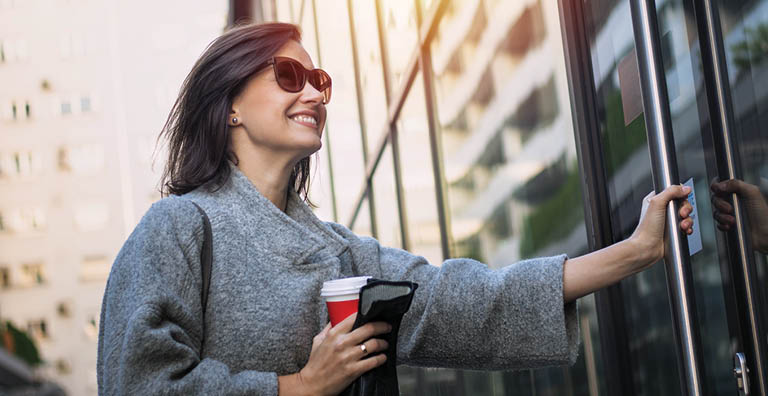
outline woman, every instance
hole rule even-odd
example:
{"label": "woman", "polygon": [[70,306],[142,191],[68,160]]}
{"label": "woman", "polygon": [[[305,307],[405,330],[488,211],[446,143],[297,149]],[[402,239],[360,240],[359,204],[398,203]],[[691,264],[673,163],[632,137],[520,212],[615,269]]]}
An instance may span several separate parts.
{"label": "woman", "polygon": [[[163,132],[170,145],[163,190],[170,196],[154,204],[125,243],[112,268],[102,305],[98,367],[99,390],[103,394],[188,394],[335,395],[364,372],[384,363],[386,342],[376,337],[390,330],[386,323],[372,323],[350,332],[354,316],[331,329],[319,290],[325,280],[366,274],[380,279],[416,281],[420,286],[399,331],[398,364],[480,369],[508,369],[574,362],[579,341],[575,299],[649,267],[663,255],[664,208],[671,199],[682,199],[688,193],[677,185],[648,200],[648,208],[632,237],[608,248],[574,259],[561,256],[527,260],[494,272],[473,259],[450,259],[438,267],[406,251],[380,246],[375,239],[356,236],[342,225],[319,221],[306,203],[311,155],[319,150],[330,92],[330,77],[316,70],[300,42],[300,34],[294,25],[278,23],[237,27],[211,43],[188,76]],[[205,209],[213,229],[213,269],[206,309],[203,317],[200,260],[204,223],[193,202]],[[682,207],[680,226],[690,233],[689,204]]]}

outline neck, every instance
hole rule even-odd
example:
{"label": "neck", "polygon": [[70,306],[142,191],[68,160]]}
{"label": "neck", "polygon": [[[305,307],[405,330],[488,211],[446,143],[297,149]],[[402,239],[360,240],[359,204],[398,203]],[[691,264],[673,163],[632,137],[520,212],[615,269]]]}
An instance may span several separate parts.
{"label": "neck", "polygon": [[262,153],[236,153],[238,160],[237,166],[263,196],[270,200],[277,208],[284,212],[287,210],[288,184],[290,176],[295,164],[295,161],[278,158]]}

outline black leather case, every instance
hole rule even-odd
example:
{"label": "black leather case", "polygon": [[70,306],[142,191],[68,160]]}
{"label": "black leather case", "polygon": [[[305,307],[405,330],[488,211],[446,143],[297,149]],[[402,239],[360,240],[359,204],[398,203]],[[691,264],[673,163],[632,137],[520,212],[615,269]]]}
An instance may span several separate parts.
{"label": "black leather case", "polygon": [[385,339],[389,345],[388,349],[384,352],[387,356],[386,363],[365,373],[344,390],[340,395],[347,396],[399,396],[399,388],[396,369],[397,336],[403,316],[410,307],[415,290],[418,288],[418,284],[411,282],[396,282],[373,279],[369,279],[367,284],[361,288],[358,310],[358,315],[353,326],[353,330],[369,322],[383,321],[388,323],[393,327],[390,333],[375,337]]}

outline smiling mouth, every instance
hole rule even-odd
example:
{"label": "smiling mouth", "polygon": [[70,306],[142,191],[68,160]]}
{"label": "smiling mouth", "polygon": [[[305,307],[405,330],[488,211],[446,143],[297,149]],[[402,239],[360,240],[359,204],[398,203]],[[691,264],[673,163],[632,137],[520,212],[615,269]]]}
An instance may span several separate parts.
{"label": "smiling mouth", "polygon": [[301,114],[303,115],[297,115],[289,118],[293,121],[305,126],[315,129],[317,129],[318,125],[317,126],[317,121],[314,117]]}

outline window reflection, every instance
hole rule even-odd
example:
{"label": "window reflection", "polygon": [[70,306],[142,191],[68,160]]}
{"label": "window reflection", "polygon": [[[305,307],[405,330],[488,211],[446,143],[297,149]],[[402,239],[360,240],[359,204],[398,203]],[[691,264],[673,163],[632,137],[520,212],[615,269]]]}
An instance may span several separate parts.
{"label": "window reflection", "polygon": [[414,81],[400,116],[398,123],[400,154],[402,165],[403,188],[408,217],[408,227],[411,240],[411,251],[426,258],[431,264],[440,265],[444,258],[442,254],[435,189],[435,182],[432,168],[429,130],[425,105],[423,82],[420,73]]}
{"label": "window reflection", "polygon": [[352,231],[357,234],[363,236],[372,236],[371,227],[370,215],[369,208],[369,203],[368,199],[364,199],[358,212]]}
{"label": "window reflection", "polygon": [[383,245],[393,247],[401,247],[402,245],[400,225],[397,202],[393,162],[391,145],[387,145],[373,178],[374,192],[375,196],[378,233],[378,239]]}
{"label": "window reflection", "polygon": [[395,87],[399,86],[404,75],[407,64],[416,49],[418,38],[415,3],[409,0],[401,0],[397,1],[381,1],[384,29],[387,35],[388,49],[393,86]]}
{"label": "window reflection", "polygon": [[[355,23],[361,84],[361,90],[363,94],[362,102],[364,106],[369,153],[372,154],[381,138],[388,130],[385,126],[387,115],[387,107],[383,76],[381,53],[379,42],[378,31],[376,23],[375,5],[373,1],[364,1],[362,2],[353,2],[353,16]],[[387,43],[390,48],[392,43]]]}
{"label": "window reflection", "polygon": [[[346,14],[346,0],[322,0],[322,6],[317,7],[318,30],[320,34],[320,50],[322,55],[323,67],[332,77],[334,86],[332,99],[327,108],[327,127],[325,132],[331,141],[330,155],[334,160],[333,174],[339,221],[343,223],[348,222],[357,203],[365,174],[360,127],[358,116],[350,37]],[[311,2],[306,2],[304,14],[311,14]],[[303,26],[304,31],[314,29],[312,25]],[[297,4],[294,10],[298,16],[298,8]],[[324,151],[319,155],[328,155]],[[338,164],[343,158],[343,165]],[[327,146],[321,150],[329,150]]]}

